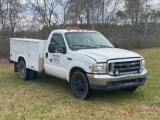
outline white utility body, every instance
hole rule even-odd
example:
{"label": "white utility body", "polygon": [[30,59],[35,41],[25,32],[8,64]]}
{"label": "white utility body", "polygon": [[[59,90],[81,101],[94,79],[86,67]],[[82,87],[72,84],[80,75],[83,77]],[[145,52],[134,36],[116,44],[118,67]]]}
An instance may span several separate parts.
{"label": "white utility body", "polygon": [[20,78],[24,80],[33,79],[37,78],[37,72],[45,71],[47,74],[55,76],[59,78],[67,80],[71,85],[72,93],[78,98],[84,99],[90,97],[92,89],[105,90],[123,89],[130,92],[134,91],[141,85],[145,83],[146,79],[147,70],[145,68],[145,63],[144,58],[136,53],[127,50],[116,48],[102,35],[100,33],[95,31],[81,30],[77,28],[70,27],[65,30],[53,30],[49,36],[47,40],[30,39],[22,38],[10,38],[10,60],[14,65],[14,72],[19,72]]}
{"label": "white utility body", "polygon": [[44,53],[46,42],[46,40],[29,39],[21,38],[11,38],[10,41],[10,54],[11,52],[10,60],[15,61],[13,62],[18,62],[18,58],[21,57],[23,57],[25,60],[26,64],[26,68],[34,70],[40,72],[44,70]]}

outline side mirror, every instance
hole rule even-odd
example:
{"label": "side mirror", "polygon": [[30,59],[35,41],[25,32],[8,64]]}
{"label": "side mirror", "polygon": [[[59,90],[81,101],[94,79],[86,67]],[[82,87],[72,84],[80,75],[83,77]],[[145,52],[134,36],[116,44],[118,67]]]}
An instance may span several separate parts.
{"label": "side mirror", "polygon": [[55,51],[55,46],[54,48],[55,44],[51,44],[53,43],[49,44],[49,45],[48,49],[49,53],[54,53]]}
{"label": "side mirror", "polygon": [[48,49],[49,53],[59,53],[66,54],[66,48],[64,47],[56,47],[54,43],[53,43],[49,44],[49,45]]}
{"label": "side mirror", "polygon": [[119,48],[119,43],[117,41],[114,46],[115,48]]}

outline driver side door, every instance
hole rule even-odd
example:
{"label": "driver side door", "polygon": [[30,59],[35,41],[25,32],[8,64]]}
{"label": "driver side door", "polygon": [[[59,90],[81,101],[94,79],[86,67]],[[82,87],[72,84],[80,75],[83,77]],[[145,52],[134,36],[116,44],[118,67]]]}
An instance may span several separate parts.
{"label": "driver side door", "polygon": [[[66,47],[63,36],[62,34],[53,34],[48,47],[48,56],[46,56],[45,61],[46,65],[45,63],[45,69],[46,73],[57,77],[59,78],[66,79],[66,75],[67,71],[66,66]],[[51,44],[52,48],[49,48]],[[49,50],[50,49],[52,50]]]}

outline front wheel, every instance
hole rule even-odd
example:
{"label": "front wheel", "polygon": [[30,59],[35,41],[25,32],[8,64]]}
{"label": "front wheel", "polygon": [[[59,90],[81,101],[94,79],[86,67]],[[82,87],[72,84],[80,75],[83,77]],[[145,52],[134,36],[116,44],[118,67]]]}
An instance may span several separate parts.
{"label": "front wheel", "polygon": [[81,72],[75,72],[72,77],[71,80],[71,88],[73,93],[77,98],[82,99],[86,99],[90,97],[91,95],[91,89],[89,85],[88,81],[85,75]]}

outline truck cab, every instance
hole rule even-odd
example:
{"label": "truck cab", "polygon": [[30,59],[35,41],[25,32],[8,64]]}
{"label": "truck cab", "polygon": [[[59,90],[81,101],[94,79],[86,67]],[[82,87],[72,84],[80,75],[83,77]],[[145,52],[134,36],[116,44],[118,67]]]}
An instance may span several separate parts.
{"label": "truck cab", "polygon": [[[35,74],[42,71],[42,69],[38,70],[38,68],[42,68],[48,74],[68,81],[71,85],[71,89],[73,93],[77,98],[84,99],[89,98],[91,94],[92,89],[103,90],[115,90],[122,89],[126,91],[131,92],[135,91],[139,86],[145,83],[146,79],[147,70],[145,68],[145,61],[143,57],[136,53],[126,50],[114,47],[103,35],[96,31],[81,30],[77,27],[69,27],[64,30],[53,30],[49,36],[47,41],[43,44],[39,41],[42,45],[36,49],[41,49],[37,52],[38,56],[41,56],[41,62],[39,62],[40,58],[38,57],[33,59],[37,59],[39,64],[35,67],[35,63],[31,61],[26,61],[32,56],[28,56],[29,52],[27,51],[26,56],[22,55],[20,56],[24,56],[22,60],[19,60],[20,54],[15,56],[16,60],[10,59],[15,63],[15,67],[19,73],[21,79],[26,79],[26,77],[29,76],[27,79],[37,75]],[[16,55],[19,51],[14,50]],[[13,51],[11,46],[11,53],[15,53]],[[11,38],[11,44],[13,41]],[[23,65],[21,64],[23,60]],[[25,41],[28,42],[28,40]],[[29,43],[26,44],[29,45]]]}

